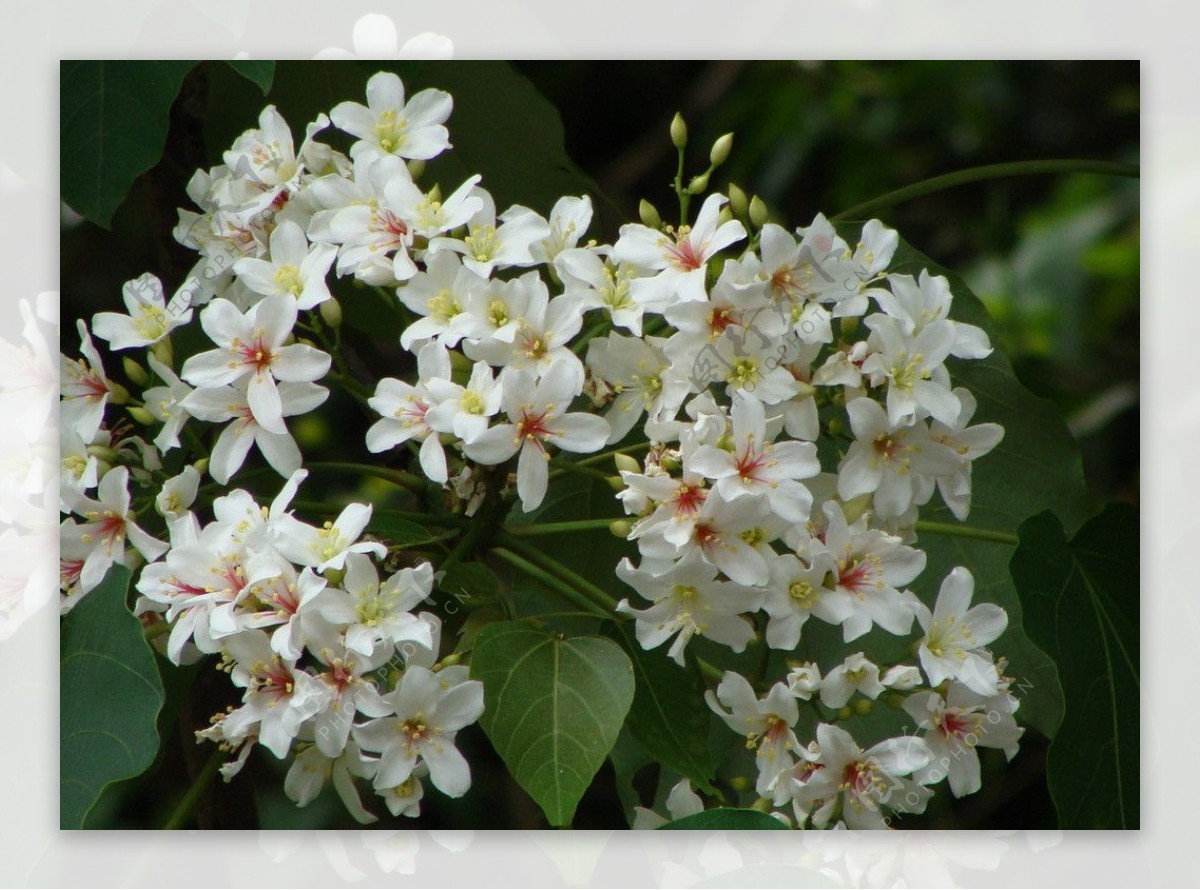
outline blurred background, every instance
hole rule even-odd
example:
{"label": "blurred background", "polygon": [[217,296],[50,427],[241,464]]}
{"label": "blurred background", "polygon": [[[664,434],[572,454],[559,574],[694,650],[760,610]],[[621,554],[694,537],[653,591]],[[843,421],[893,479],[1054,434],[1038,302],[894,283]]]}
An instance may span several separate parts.
{"label": "blurred background", "polygon": [[[734,152],[711,181],[717,191],[731,181],[767,202],[775,219],[795,226],[939,174],[991,163],[1054,158],[1139,162],[1139,64],[1135,62],[721,62],[519,62],[514,65],[560,113],[568,155],[598,187],[599,237],[611,243],[644,196],[670,215],[676,158],[667,133],[671,116],[682,110],[690,129],[688,174],[702,171],[714,138],[733,130]],[[1073,173],[1016,177],[964,185],[908,201],[875,214],[931,259],[960,273],[995,318],[999,341],[1026,387],[1057,402],[1083,449],[1086,476],[1097,498],[1137,503],[1139,495],[1139,192],[1137,180]],[[176,207],[188,205],[183,188],[196,168],[218,164],[220,149],[254,121],[264,101],[257,88],[218,65],[203,63],[189,76],[174,109],[165,158],[137,181],[107,232],[64,210],[61,249],[64,352],[74,353],[79,342],[71,319],[120,306],[120,284],[151,269],[170,291],[179,285],[196,257],[170,240]],[[201,671],[189,696],[190,673],[178,671],[175,702],[189,712],[163,714],[163,754],[151,773],[108,794],[88,824],[125,827],[156,825],[207,755],[190,747],[184,727],[203,725],[231,691],[210,671]],[[913,827],[1034,828],[1054,826],[1044,782],[1044,743],[1032,737],[1001,782],[1002,758],[985,758],[984,792],[904,823]],[[197,816],[205,827],[348,827],[354,825],[329,792],[302,812],[283,797],[278,764],[255,757],[241,778],[211,795]],[[478,769],[476,787],[460,802],[427,796],[421,825],[501,825],[493,801],[504,798],[508,827],[539,827],[538,808],[499,770]],[[576,827],[611,827],[623,821],[607,764],[580,808]],[[304,418],[294,430],[306,453],[337,452],[338,438],[326,414]],[[462,745],[472,765],[494,756],[481,732],[467,732]],[[204,128],[216,109],[223,113],[219,133]],[[645,776],[644,800],[653,795],[654,776]],[[296,133],[305,121],[288,118]],[[364,429],[361,416],[346,421]]]}

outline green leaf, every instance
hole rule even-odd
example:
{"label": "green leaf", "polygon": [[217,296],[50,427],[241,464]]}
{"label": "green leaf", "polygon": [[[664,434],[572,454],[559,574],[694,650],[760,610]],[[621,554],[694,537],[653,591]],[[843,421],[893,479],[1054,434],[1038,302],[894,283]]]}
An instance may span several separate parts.
{"label": "green leaf", "polygon": [[757,810],[730,808],[716,808],[672,821],[660,826],[659,830],[787,830],[787,826],[775,818]]}
{"label": "green leaf", "polygon": [[139,622],[126,606],[126,593],[131,576],[129,568],[115,564],[98,587],[92,591],[62,620],[60,652],[60,828],[67,829],[81,828],[87,814],[108,785],[140,774],[152,764],[159,746],[156,719],[165,697],[155,661]]}
{"label": "green leaf", "polygon": [[459,533],[457,529],[447,530],[442,528],[429,529],[411,521],[388,515],[386,511],[380,510],[373,513],[370,531],[380,539],[399,547],[412,547],[457,537]]}
{"label": "green leaf", "polygon": [[[988,358],[976,361],[950,359],[947,364],[954,385],[967,387],[977,398],[978,409],[971,423],[997,422],[1005,428],[1004,439],[994,450],[974,464],[972,507],[965,525],[1015,535],[1022,521],[1047,509],[1055,511],[1070,532],[1078,528],[1097,509],[1085,483],[1079,449],[1054,403],[1033,394],[1017,379],[1007,358],[997,349]],[[912,588],[931,606],[942,581],[955,566],[966,566],[975,578],[975,602],[993,601],[1008,612],[1009,628],[994,645],[994,651],[1009,658],[1007,673],[1016,678],[1016,691],[1023,701],[1017,717],[1052,738],[1063,716],[1062,691],[1053,662],[1030,641],[1022,628],[1022,606],[1007,568],[1014,549],[1010,544],[922,532],[917,543],[929,555],[926,569]],[[987,311],[962,280],[902,242],[892,267],[894,271],[917,276],[922,268],[947,276],[954,298],[951,317],[984,328],[995,347],[999,341]],[[921,520],[961,525],[936,495],[921,511]]]}
{"label": "green leaf", "polygon": [[517,782],[535,799],[553,826],[569,825],[579,802],[616,740],[634,696],[634,675],[628,659],[615,642],[599,637],[561,638],[513,621],[483,627],[477,636],[471,661],[471,676],[484,682],[486,709],[480,723]]}
{"label": "green leaf", "polygon": [[250,81],[258,85],[264,95],[270,90],[273,82],[275,70],[275,61],[228,60],[227,64],[234,70]]}
{"label": "green leaf", "polygon": [[191,61],[62,61],[60,71],[60,187],[63,200],[77,213],[106,228],[136,178],[160,160],[166,141],[170,107],[179,93],[184,78],[195,63]]}
{"label": "green leaf", "polygon": [[1081,528],[1069,543],[1059,520],[1048,511],[1022,523],[1019,532],[1021,542],[1011,561],[1011,572],[1024,603],[1027,633],[1057,661],[1066,698],[1065,718],[1048,752],[1047,778],[1063,829],[1137,829],[1139,825],[1139,519],[1136,511],[1126,504],[1113,504]]}
{"label": "green leaf", "polygon": [[692,780],[701,791],[715,793],[710,783],[716,771],[716,762],[708,742],[710,710],[704,699],[705,685],[693,661],[682,669],[660,651],[645,652],[634,638],[629,624],[612,624],[608,630],[609,635],[619,642],[633,664],[635,679],[635,693],[627,724],[629,732],[654,759]]}

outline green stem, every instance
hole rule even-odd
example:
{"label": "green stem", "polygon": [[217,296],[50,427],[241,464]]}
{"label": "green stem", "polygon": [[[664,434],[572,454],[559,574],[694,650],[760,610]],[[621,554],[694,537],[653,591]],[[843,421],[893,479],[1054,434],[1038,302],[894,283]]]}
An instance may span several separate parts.
{"label": "green stem", "polygon": [[[437,514],[381,508],[374,508],[372,515],[376,517],[388,517],[412,522],[418,524],[429,524],[450,528],[468,528],[475,522],[471,518],[447,514]],[[297,500],[292,504],[296,509],[321,515],[336,515],[344,509],[344,504],[319,501]]]}
{"label": "green stem", "polygon": [[222,752],[218,747],[212,754],[196,776],[186,792],[162,827],[163,830],[178,830],[184,825],[191,814],[202,798],[212,780],[217,773],[222,762]]}
{"label": "green stem", "polygon": [[559,478],[565,473],[572,473],[600,479],[606,483],[608,482],[609,476],[600,470],[587,466],[582,465],[582,462],[576,462],[564,460],[553,464],[554,469],[552,469],[549,478],[554,479]]}
{"label": "green stem", "polygon": [[697,664],[703,676],[708,680],[719,683],[724,679],[724,672],[699,656],[695,656]]}
{"label": "green stem", "polygon": [[496,534],[496,539],[501,545],[553,575],[582,593],[610,617],[614,611],[618,601],[600,588],[535,547],[523,541],[516,536],[502,530]]}
{"label": "green stem", "polygon": [[680,227],[688,225],[688,211],[691,197],[687,192],[683,182],[685,156],[685,148],[677,148],[678,158],[677,170],[673,185],[679,201],[680,219]]}
{"label": "green stem", "polygon": [[313,470],[322,470],[341,471],[385,480],[416,493],[421,492],[425,487],[425,482],[419,477],[409,472],[366,464],[338,461],[315,461],[305,464],[306,468]]}
{"label": "green stem", "polygon": [[583,594],[553,575],[507,549],[498,547],[491,550],[493,555],[560,594],[571,603],[585,609],[588,614],[606,618],[611,616],[601,609]]}
{"label": "green stem", "polygon": [[1019,539],[1015,534],[953,523],[948,523],[918,520],[915,524],[916,531],[949,536],[962,537],[1005,544],[1015,546],[1019,544]]}
{"label": "green stem", "polygon": [[645,442],[640,442],[599,453],[577,461],[572,462],[576,466],[588,466],[596,464],[612,458],[619,454],[624,454],[647,450],[651,447],[651,443],[647,441]]}
{"label": "green stem", "polygon": [[1027,175],[1067,173],[1088,173],[1135,178],[1141,176],[1137,165],[1103,161],[1071,159],[1054,159],[1003,163],[979,166],[933,177],[887,193],[849,208],[833,216],[830,221],[835,222],[857,218],[865,218],[879,209],[892,206],[914,198],[921,197],[946,189],[973,182]]}
{"label": "green stem", "polygon": [[596,337],[610,330],[612,326],[611,318],[606,315],[585,332],[571,347],[572,351],[577,355],[582,355],[584,350],[589,342]]}
{"label": "green stem", "polygon": [[527,537],[568,532],[608,529],[614,519],[590,519],[582,520],[504,526],[504,530],[510,534],[520,537]]}

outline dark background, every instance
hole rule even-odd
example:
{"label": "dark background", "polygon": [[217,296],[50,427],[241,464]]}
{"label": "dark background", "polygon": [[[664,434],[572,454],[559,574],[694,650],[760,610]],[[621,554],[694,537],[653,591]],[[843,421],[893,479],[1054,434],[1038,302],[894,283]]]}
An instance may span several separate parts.
{"label": "dark background", "polygon": [[[795,226],[935,175],[984,164],[1051,157],[1139,162],[1139,65],[1135,62],[723,62],[520,62],[515,65],[560,112],[568,154],[601,190],[599,237],[611,244],[620,223],[635,219],[638,199],[648,198],[667,216],[674,206],[675,153],[666,133],[671,116],[681,109],[690,127],[689,174],[701,171],[714,138],[735,131],[734,152],[711,182],[718,191],[731,181],[766,200],[775,220]],[[960,273],[996,318],[1001,345],[1027,387],[1058,402],[1082,448],[1088,481],[1099,498],[1139,501],[1139,196],[1137,180],[1073,174],[1028,176],[971,184],[914,199],[876,214],[919,250]],[[163,278],[169,294],[196,258],[170,240],[178,206],[189,206],[183,189],[194,170],[220,162],[205,121],[238,107],[250,112],[223,126],[235,133],[252,125],[265,100],[253,85],[214,63],[203,63],[190,74],[175,105],[164,159],[138,181],[107,232],[64,211],[61,255],[63,316],[69,319],[119,307],[121,283],[150,269]],[[124,828],[159,824],[207,753],[196,753],[183,727],[198,727],[228,698],[228,681],[211,671],[200,671],[187,705],[195,714],[165,714],[163,754],[149,774],[115,789],[88,822]],[[1017,761],[1004,772],[998,752],[986,751],[983,793],[955,802],[942,793],[925,818],[904,820],[911,827],[1034,828],[1054,825],[1044,784],[1044,742],[1028,736]],[[283,797],[277,766],[269,757],[253,757],[244,774],[209,797],[197,817],[207,827],[339,827],[352,824],[330,793],[302,812]],[[502,770],[485,766],[492,752],[477,729],[459,737],[477,778],[467,798],[452,803],[431,792],[424,801],[422,826],[539,827],[541,814]],[[606,766],[579,809],[576,828],[623,824]],[[315,419],[294,429],[307,454],[333,447],[330,428]],[[73,324],[63,325],[64,351],[77,347]],[[277,85],[291,69],[278,66]],[[297,134],[305,121],[288,119]]]}

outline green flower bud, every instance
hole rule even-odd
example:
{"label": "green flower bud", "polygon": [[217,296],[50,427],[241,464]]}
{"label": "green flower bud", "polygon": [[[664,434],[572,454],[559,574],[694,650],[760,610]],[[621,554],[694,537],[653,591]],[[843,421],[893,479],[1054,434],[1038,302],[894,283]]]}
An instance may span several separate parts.
{"label": "green flower bud", "polygon": [[173,357],[173,352],[171,340],[168,335],[155,343],[150,348],[151,352],[159,362],[168,367],[172,367]]}
{"label": "green flower bud", "polygon": [[622,539],[627,539],[631,531],[631,524],[626,520],[613,520],[608,527],[611,533],[615,536]]}
{"label": "green flower bud", "polygon": [[837,712],[837,720],[848,720],[853,714],[852,709],[848,706],[844,706]]}
{"label": "green flower bud", "polygon": [[195,462],[193,466],[202,477],[206,473],[209,466],[209,458],[205,457]]}
{"label": "green flower bud", "polygon": [[769,220],[769,213],[766,205],[761,198],[756,195],[751,199],[749,206],[749,217],[752,224],[757,228],[762,228]]}
{"label": "green flower bud", "polygon": [[614,462],[618,470],[635,473],[641,473],[643,469],[638,460],[630,455],[618,453],[614,457]]}
{"label": "green flower bud", "polygon": [[693,177],[687,188],[688,194],[697,195],[702,193],[708,188],[709,180],[709,174],[705,173],[697,176]]}
{"label": "green flower bud", "polygon": [[719,166],[729,157],[733,142],[733,133],[726,133],[717,139],[714,143],[710,152],[710,162],[713,167]]}
{"label": "green flower bud", "polygon": [[640,218],[643,224],[651,228],[657,229],[661,227],[662,223],[661,217],[654,205],[647,200],[643,199],[639,203],[638,209]]}
{"label": "green flower bud", "polygon": [[624,480],[618,475],[607,477],[606,481],[613,490],[619,492],[624,490],[626,486]]}
{"label": "green flower bud", "polygon": [[745,217],[748,212],[748,199],[745,193],[741,188],[731,182],[728,186],[729,206],[736,217]]}
{"label": "green flower bud", "polygon": [[336,298],[332,297],[319,304],[319,310],[321,317],[330,328],[337,329],[342,324],[343,316],[342,310],[340,304]]}
{"label": "green flower bud", "polygon": [[122,361],[123,367],[126,374],[133,383],[140,387],[144,388],[149,381],[149,376],[147,372],[143,367],[130,357],[126,356]]}
{"label": "green flower bud", "polygon": [[144,408],[139,406],[130,406],[127,410],[131,417],[138,423],[149,426],[155,424],[155,418],[153,414]]}
{"label": "green flower bud", "polygon": [[873,702],[869,699],[864,698],[858,700],[855,704],[854,709],[859,716],[864,716],[870,713],[873,707]]}
{"label": "green flower bud", "polygon": [[414,180],[418,179],[424,172],[426,168],[426,162],[423,160],[415,159],[407,162],[407,167],[411,177]]}
{"label": "green flower bud", "polygon": [[730,787],[739,792],[744,792],[749,790],[754,787],[754,784],[748,777],[739,775],[730,778],[729,783]]}
{"label": "green flower bud", "polygon": [[673,145],[678,149],[683,149],[686,145],[688,136],[686,125],[680,113],[676,113],[670,125],[670,135]]}

